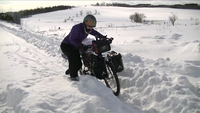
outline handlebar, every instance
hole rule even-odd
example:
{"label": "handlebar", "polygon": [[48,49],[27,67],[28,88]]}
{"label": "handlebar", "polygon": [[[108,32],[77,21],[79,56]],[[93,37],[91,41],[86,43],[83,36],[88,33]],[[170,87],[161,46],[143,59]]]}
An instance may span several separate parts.
{"label": "handlebar", "polygon": [[107,38],[107,35],[102,37],[101,38],[97,36],[95,36],[95,37],[97,41],[100,40],[106,40],[104,39],[108,40],[111,40],[111,42],[114,38],[113,37],[109,38]]}
{"label": "handlebar", "polygon": [[[98,39],[100,40],[108,40],[110,43],[111,44],[114,38],[110,37],[112,38],[108,38],[107,37],[103,38]],[[99,40],[97,40],[97,41],[98,41]]]}

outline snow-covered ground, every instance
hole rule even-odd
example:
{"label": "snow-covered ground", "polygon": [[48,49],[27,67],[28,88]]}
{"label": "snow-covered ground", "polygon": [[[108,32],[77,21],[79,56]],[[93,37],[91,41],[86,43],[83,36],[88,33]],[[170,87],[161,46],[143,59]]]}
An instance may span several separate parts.
{"label": "snow-covered ground", "polygon": [[[22,25],[16,25],[0,21],[0,33],[1,31],[0,45],[0,112],[5,113],[10,113],[14,112],[19,113],[200,113],[200,36],[199,38],[200,26],[198,23],[200,19],[200,10],[193,10],[162,8],[131,8],[109,7],[95,7],[90,6],[86,7],[80,7],[69,10],[65,10],[35,15],[31,17],[22,19]],[[121,85],[121,93],[118,97],[114,96],[110,90],[101,82],[91,76],[80,76],[80,82],[75,82],[69,81],[64,73],[68,67],[68,63],[61,57],[59,45],[63,38],[67,35],[74,24],[82,22],[85,14],[90,11],[95,15],[98,21],[97,30],[103,34],[114,38],[112,45],[112,50],[122,53],[125,69],[122,73],[118,73]],[[134,12],[144,13],[150,22],[145,24],[140,24],[132,23],[129,19],[129,15],[136,13]],[[179,18],[173,27],[167,18],[171,16],[171,12],[176,12]],[[81,17],[80,12],[84,12]],[[87,38],[95,38],[91,36]]]}

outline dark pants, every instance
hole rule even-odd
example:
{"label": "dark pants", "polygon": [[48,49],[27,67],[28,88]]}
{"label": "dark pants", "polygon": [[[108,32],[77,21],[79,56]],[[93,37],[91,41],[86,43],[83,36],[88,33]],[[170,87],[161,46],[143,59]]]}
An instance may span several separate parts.
{"label": "dark pants", "polygon": [[68,57],[69,65],[70,76],[73,77],[77,77],[78,75],[78,70],[81,69],[82,64],[79,51],[78,49],[74,49],[73,46],[63,43],[61,45],[61,49],[64,54]]}

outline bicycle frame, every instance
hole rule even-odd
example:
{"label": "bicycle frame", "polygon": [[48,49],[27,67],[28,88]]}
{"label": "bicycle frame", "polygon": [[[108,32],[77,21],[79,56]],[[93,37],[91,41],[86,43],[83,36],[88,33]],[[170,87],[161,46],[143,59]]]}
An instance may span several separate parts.
{"label": "bicycle frame", "polygon": [[[83,69],[83,71],[81,68],[80,73],[82,75],[90,75],[94,76],[98,79],[103,79],[106,86],[112,90],[114,95],[119,95],[120,91],[120,84],[117,73],[116,74],[115,68],[113,62],[108,59],[108,53],[100,53],[96,54],[94,51],[93,46],[87,46],[89,47],[85,50],[83,49],[83,45],[80,49],[80,53],[83,64],[84,64]],[[95,72],[95,69],[99,69],[99,67],[95,67],[94,64],[97,63],[93,61],[93,56],[97,57],[104,60],[100,60],[100,64],[102,67],[103,68]],[[100,74],[102,78],[99,78],[99,74]],[[95,73],[98,74],[98,78],[95,74]],[[102,66],[102,62],[103,64],[105,66]],[[97,62],[99,62],[98,59]],[[105,76],[106,75],[108,76]]]}
{"label": "bicycle frame", "polygon": [[[88,46],[87,45],[86,51],[83,47],[85,46],[81,46],[80,51],[80,55],[81,55],[84,66],[84,68],[83,72],[91,71],[90,72],[92,73],[90,74],[94,74],[92,71],[92,62],[90,57],[92,56],[90,55],[97,56],[99,58],[103,58],[105,61],[105,58],[102,54],[101,52],[97,54],[94,49],[93,47],[94,45],[93,44]],[[95,37],[96,39],[96,41],[103,41],[102,38]],[[110,38],[104,38],[104,40],[107,39],[105,40],[109,39],[111,41],[110,44],[112,42],[113,38],[108,39]],[[87,71],[85,69],[86,66],[88,69]]]}
{"label": "bicycle frame", "polygon": [[[91,57],[92,55],[98,57],[99,58],[103,58],[104,60],[104,62],[109,62],[109,61],[105,59],[108,59],[104,56],[103,55],[102,53],[98,54],[96,54],[93,52],[93,48],[94,47],[90,46],[85,52],[81,47],[80,52],[81,58],[84,65],[82,72],[82,74],[90,74],[94,75],[94,73],[92,71],[92,64]],[[87,51],[89,48],[91,50]],[[90,71],[89,72],[89,73],[86,72]],[[87,67],[87,71],[86,69]]]}

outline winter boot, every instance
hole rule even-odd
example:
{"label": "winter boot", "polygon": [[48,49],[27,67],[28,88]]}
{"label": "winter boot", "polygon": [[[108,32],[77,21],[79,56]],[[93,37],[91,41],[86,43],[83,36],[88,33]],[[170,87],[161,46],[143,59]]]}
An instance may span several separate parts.
{"label": "winter boot", "polygon": [[69,69],[67,69],[65,73],[67,75],[71,74],[70,73]]}
{"label": "winter boot", "polygon": [[79,77],[71,77],[71,79],[70,77],[71,81],[79,81]]}

